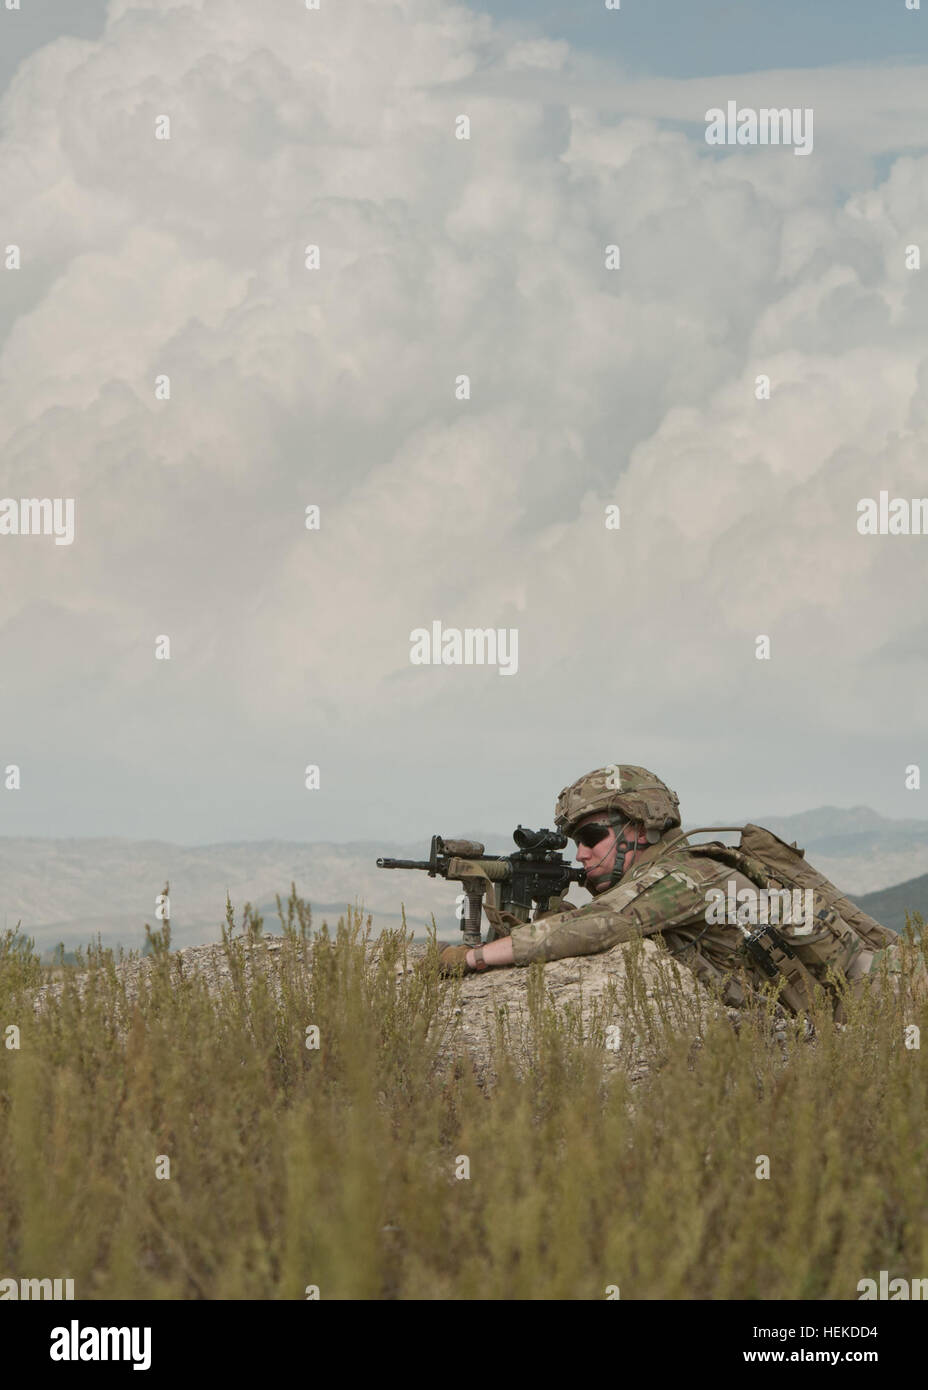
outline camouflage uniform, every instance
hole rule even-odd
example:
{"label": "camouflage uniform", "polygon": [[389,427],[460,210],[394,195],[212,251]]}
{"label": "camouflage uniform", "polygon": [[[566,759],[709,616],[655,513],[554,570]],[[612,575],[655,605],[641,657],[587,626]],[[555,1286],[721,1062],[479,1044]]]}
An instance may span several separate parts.
{"label": "camouflage uniform", "polygon": [[[680,839],[677,796],[646,769],[624,765],[598,770],[561,792],[556,817],[558,828],[569,834],[585,816],[597,812],[616,826],[630,819],[645,826],[653,843],[640,852],[627,873],[615,872],[612,885],[581,910],[558,912],[510,931],[515,965],[599,953],[636,937],[661,935],[664,945],[705,984],[722,986],[724,1002],[738,1006],[744,1002],[744,988],[737,977],[743,972],[750,986],[762,987],[769,977],[745,950],[745,932],[735,923],[706,924],[709,889],[755,890],[771,883],[771,877],[756,860],[719,842],[692,846]],[[777,930],[795,951],[794,970],[802,969],[816,981],[826,985],[829,966],[854,984],[870,974],[880,957],[898,951],[896,935],[852,907],[825,879],[829,893],[815,889],[813,914],[817,928],[801,932],[802,922],[778,924]],[[804,866],[811,880],[821,878],[810,866]],[[768,831],[747,827],[773,840]],[[609,778],[619,783],[618,789],[608,786]],[[853,914],[854,928],[846,919]]]}

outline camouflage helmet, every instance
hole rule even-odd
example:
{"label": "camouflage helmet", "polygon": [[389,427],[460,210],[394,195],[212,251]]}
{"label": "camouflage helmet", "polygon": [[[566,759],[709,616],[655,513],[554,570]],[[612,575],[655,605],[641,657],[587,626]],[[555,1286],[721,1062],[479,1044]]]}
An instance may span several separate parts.
{"label": "camouflage helmet", "polygon": [[678,796],[665,783],[645,768],[631,765],[609,765],[586,774],[560,792],[555,809],[555,824],[562,833],[571,835],[580,820],[594,812],[606,812],[642,824],[649,833],[648,838],[653,841],[667,830],[681,825]]}

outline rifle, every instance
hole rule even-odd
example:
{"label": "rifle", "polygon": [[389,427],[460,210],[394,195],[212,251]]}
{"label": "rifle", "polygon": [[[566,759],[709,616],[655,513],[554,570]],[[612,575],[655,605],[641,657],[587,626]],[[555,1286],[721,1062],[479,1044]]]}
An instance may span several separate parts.
{"label": "rifle", "polygon": [[[528,922],[533,903],[541,911],[558,910],[571,883],[584,884],[586,871],[573,866],[559,854],[568,843],[566,835],[545,829],[533,831],[519,825],[513,835],[517,850],[508,856],[486,854],[484,845],[476,841],[448,840],[432,835],[429,860],[423,861],[377,858],[378,868],[427,871],[430,877],[439,876],[452,881],[460,881],[467,897],[467,912],[461,922],[464,944],[475,947],[482,943],[481,928],[483,909],[490,922],[486,942],[508,935],[508,928],[500,915],[506,911],[522,922]],[[500,884],[498,906],[495,901],[494,884]]]}

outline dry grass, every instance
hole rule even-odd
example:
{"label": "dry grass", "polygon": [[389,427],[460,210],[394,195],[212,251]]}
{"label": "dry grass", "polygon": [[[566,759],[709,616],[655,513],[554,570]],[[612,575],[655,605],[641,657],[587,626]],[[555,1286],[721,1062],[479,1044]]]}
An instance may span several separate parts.
{"label": "dry grass", "polygon": [[[768,1009],[745,1015],[739,1027],[709,1010],[699,1018],[697,1044],[671,998],[650,1022],[657,1065],[640,1088],[603,1067],[602,1036],[582,1038],[545,997],[543,967],[531,967],[532,1069],[522,1081],[508,1065],[501,1031],[493,1085],[479,1085],[468,1063],[441,1064],[448,995],[462,986],[395,968],[406,948],[404,934],[385,934],[374,953],[360,919],[314,933],[306,905],[294,898],[282,910],[274,990],[260,971],[246,977],[246,947],[261,952],[261,924],[249,914],[239,932],[230,913],[224,937],[230,981],[217,998],[197,976],[183,975],[164,935],[152,933],[154,958],[139,998],[129,999],[112,954],[91,949],[74,968],[57,968],[61,996],[36,1013],[33,992],[51,974],[15,932],[0,943],[0,1028],[19,1027],[20,1047],[0,1047],[0,1277],[73,1277],[77,1298],[300,1299],[313,1284],[324,1298],[601,1299],[608,1285],[620,1285],[622,1299],[853,1299],[864,1276],[928,1276],[928,1071],[923,1050],[905,1046],[905,1026],[919,1025],[928,1045],[928,1006],[890,991],[851,1003],[849,1023],[841,1029],[822,1011],[811,1042],[798,1024],[776,1042]],[[755,1176],[759,1154],[770,1157],[770,1179]],[[158,1156],[170,1159],[170,1178],[155,1177]],[[304,1046],[310,1025],[319,1027],[319,1049]],[[909,952],[923,949],[910,931]]]}

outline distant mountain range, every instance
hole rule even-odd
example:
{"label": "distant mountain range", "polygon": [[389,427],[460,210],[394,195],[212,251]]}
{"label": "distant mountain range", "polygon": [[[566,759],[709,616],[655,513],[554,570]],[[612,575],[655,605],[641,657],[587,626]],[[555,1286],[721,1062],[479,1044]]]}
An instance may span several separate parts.
{"label": "distant mountain range", "polygon": [[920,914],[924,922],[928,923],[928,873],[899,885],[870,894],[859,896],[854,899],[857,905],[878,921],[898,932],[902,931],[906,924],[906,915],[915,912]]}
{"label": "distant mountain range", "polygon": [[[399,925],[404,903],[408,925],[420,935],[428,928],[433,912],[441,937],[456,936],[455,899],[459,887],[421,873],[377,870],[378,855],[422,859],[427,853],[426,843],[295,843],[280,841],[231,843],[189,848],[163,842],[110,839],[53,839],[0,837],[0,926],[21,924],[42,951],[63,942],[69,950],[100,935],[104,945],[129,949],[143,946],[145,922],[156,927],[155,900],[167,879],[171,884],[172,939],[178,946],[218,940],[228,890],[239,921],[243,904],[249,900],[270,919],[276,891],[285,899],[292,881],[312,906],[315,922],[334,921],[356,902],[373,915],[373,928]],[[806,849],[808,859],[871,914],[895,929],[902,927],[906,908],[928,916],[928,821],[886,819],[865,806],[848,809],[825,807],[787,817],[759,816],[750,818]],[[486,835],[487,850],[499,853],[512,842],[507,835]],[[580,904],[590,899],[575,887],[569,897]],[[273,931],[276,915],[266,923]]]}
{"label": "distant mountain range", "polygon": [[905,910],[918,911],[928,920],[928,821],[913,819],[894,820],[882,817],[866,806],[847,809],[827,807],[786,817],[756,817],[754,822],[765,826],[790,843],[795,841],[806,851],[806,858],[874,918],[899,931],[905,924]]}

